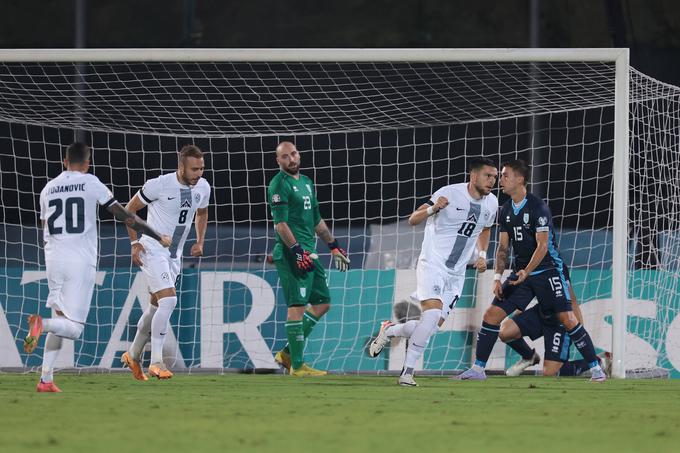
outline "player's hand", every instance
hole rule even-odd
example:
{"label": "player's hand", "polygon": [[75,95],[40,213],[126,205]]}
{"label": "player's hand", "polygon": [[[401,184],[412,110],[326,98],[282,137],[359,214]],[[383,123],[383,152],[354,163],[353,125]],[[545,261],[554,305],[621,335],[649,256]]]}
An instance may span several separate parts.
{"label": "player's hand", "polygon": [[337,240],[335,240],[328,244],[330,250],[333,256],[333,260],[336,268],[342,272],[349,270],[350,260],[346,251],[339,247]]}
{"label": "player's hand", "polygon": [[503,298],[503,291],[501,283],[498,279],[494,281],[494,286],[493,291],[494,295],[497,299],[502,300]]}
{"label": "player's hand", "polygon": [[132,253],[132,259],[133,263],[137,266],[142,266],[143,262],[141,258],[142,254],[146,253],[145,249],[141,243],[136,243],[131,246],[132,248],[131,255]]}
{"label": "player's hand", "polygon": [[201,243],[196,243],[191,247],[190,254],[190,255],[194,257],[198,257],[203,256],[203,244]]}
{"label": "player's hand", "polygon": [[482,273],[486,271],[487,269],[487,262],[485,258],[483,258],[479,257],[476,262],[474,266],[477,269],[478,273]]}
{"label": "player's hand", "polygon": [[163,247],[168,248],[172,243],[172,239],[171,237],[166,235],[162,235],[160,241],[160,243]]}
{"label": "player's hand", "polygon": [[297,243],[290,247],[291,252],[292,252],[295,259],[297,268],[305,272],[310,272],[316,269],[313,260],[317,256],[306,250],[303,250],[301,246]]}
{"label": "player's hand", "polygon": [[524,282],[528,276],[528,273],[523,269],[517,272],[516,273],[516,279],[512,281],[510,281],[510,285],[516,286]]}
{"label": "player's hand", "polygon": [[440,210],[445,208],[448,206],[449,202],[447,198],[443,196],[440,196],[436,201],[434,205],[433,204],[433,209],[435,212],[439,212]]}

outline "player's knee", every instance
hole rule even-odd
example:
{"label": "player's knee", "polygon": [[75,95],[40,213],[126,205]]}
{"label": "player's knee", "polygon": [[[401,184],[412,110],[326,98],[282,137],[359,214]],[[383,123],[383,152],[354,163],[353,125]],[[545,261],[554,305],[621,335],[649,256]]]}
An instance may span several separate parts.
{"label": "player's knee", "polygon": [[80,337],[84,329],[84,324],[79,323],[66,318],[64,318],[65,322],[64,323],[64,331],[62,337],[75,340]]}
{"label": "player's knee", "polygon": [[516,323],[511,319],[505,319],[501,324],[499,335],[500,340],[505,343],[515,340],[521,337],[521,333]]}
{"label": "player's knee", "polygon": [[494,325],[499,325],[507,315],[506,315],[505,311],[498,307],[491,305],[485,312],[482,320],[486,323]]}
{"label": "player's knee", "polygon": [[177,303],[177,297],[175,296],[171,296],[167,297],[159,298],[158,303],[159,309],[162,305],[170,309],[174,309]]}
{"label": "player's knee", "polygon": [[559,368],[557,367],[548,366],[544,366],[543,371],[543,376],[548,377],[554,377],[558,376],[559,372]]}

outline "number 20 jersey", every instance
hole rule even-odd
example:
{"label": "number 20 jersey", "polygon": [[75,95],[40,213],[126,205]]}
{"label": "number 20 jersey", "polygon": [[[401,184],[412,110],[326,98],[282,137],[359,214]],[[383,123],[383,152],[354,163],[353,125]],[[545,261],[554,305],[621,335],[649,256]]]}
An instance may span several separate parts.
{"label": "number 20 jersey", "polygon": [[45,224],[43,235],[45,243],[45,257],[46,261],[57,260],[81,260],[96,267],[98,242],[97,227],[97,205],[108,206],[116,201],[111,192],[95,175],[76,171],[63,171],[58,177],[48,182],[41,192],[40,197],[40,217]]}
{"label": "number 20 jersey", "polygon": [[[172,239],[172,244],[168,250],[172,258],[181,257],[183,247],[190,230],[197,209],[208,207],[211,189],[206,179],[200,178],[196,185],[192,186],[181,184],[177,177],[177,173],[173,172],[148,180],[138,193],[140,200],[148,206],[147,223],[162,235],[169,235]],[[149,237],[143,236],[141,241],[145,247],[153,247],[161,249],[160,243]]]}
{"label": "number 20 jersey", "polygon": [[426,225],[419,262],[432,266],[451,274],[463,274],[475,248],[477,238],[484,228],[493,226],[499,202],[494,194],[487,195],[478,200],[473,199],[468,192],[468,183],[460,183],[442,187],[433,194],[429,203],[434,204],[440,196],[445,196],[449,202],[448,206],[428,218]]}

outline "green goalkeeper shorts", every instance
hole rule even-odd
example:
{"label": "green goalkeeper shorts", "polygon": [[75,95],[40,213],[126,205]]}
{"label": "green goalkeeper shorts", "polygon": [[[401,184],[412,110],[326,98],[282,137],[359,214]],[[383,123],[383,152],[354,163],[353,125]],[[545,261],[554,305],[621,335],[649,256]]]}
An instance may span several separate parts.
{"label": "green goalkeeper shorts", "polygon": [[284,294],[287,306],[291,306],[327,304],[331,302],[327,281],[327,275],[322,265],[318,259],[314,260],[315,270],[311,272],[305,272],[301,271],[288,259],[284,255],[281,258],[274,261]]}

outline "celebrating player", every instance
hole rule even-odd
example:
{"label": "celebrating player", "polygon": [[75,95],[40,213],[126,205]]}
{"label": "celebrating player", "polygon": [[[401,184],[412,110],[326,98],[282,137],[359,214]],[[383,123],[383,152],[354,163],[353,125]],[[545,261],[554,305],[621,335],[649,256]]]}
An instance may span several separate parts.
{"label": "celebrating player", "polygon": [[67,148],[64,163],[66,169],[56,178],[47,183],[40,195],[41,218],[43,225],[44,250],[49,291],[46,305],[56,311],[56,317],[43,320],[38,314],[28,317],[29,332],[24,341],[24,350],[28,353],[33,352],[43,331],[48,332],[45,343],[41,378],[37,386],[37,392],[58,392],[62,391],[53,383],[53,366],[62,345],[62,338],[75,339],[80,337],[90,308],[96,273],[98,241],[97,228],[97,204],[105,207],[119,220],[125,222],[128,227],[151,237],[164,247],[168,247],[171,241],[168,236],[162,236],[133,213],[123,208],[96,176],[88,173],[90,158],[90,147],[81,143],[74,143]]}
{"label": "celebrating player", "polygon": [[[571,340],[588,363],[592,373],[592,381],[600,382],[606,380],[606,376],[599,364],[591,338],[584,327],[575,317],[571,306],[563,272],[563,262],[557,249],[550,209],[542,200],[527,192],[526,186],[531,171],[523,161],[516,160],[503,165],[500,184],[503,192],[512,197],[501,208],[499,215],[500,238],[496,254],[494,282],[494,300],[484,315],[482,325],[477,337],[476,360],[471,368],[457,377],[462,380],[486,380],[485,367],[498,336],[502,320],[515,310],[525,311],[532,299],[536,297],[544,316],[555,316],[566,330]],[[510,243],[512,243],[514,259],[514,271],[502,286],[500,280],[505,267]],[[561,336],[557,349],[561,348],[566,336]]]}
{"label": "celebrating player", "polygon": [[197,146],[187,144],[179,152],[177,171],[148,180],[127,205],[127,209],[135,213],[147,205],[148,209],[147,219],[150,225],[173,238],[169,249],[163,249],[155,238],[145,235],[138,239],[135,231],[128,228],[132,246],[132,257],[134,264],[141,266],[148,283],[151,295],[150,304],[138,321],[136,334],[129,350],[122,355],[121,360],[132,372],[136,380],[147,380],[141,365],[141,357],[145,344],[151,339],[151,363],[148,369],[149,375],[161,379],[169,379],[174,375],[163,362],[162,352],[170,318],[177,301],[175,282],[181,271],[183,247],[195,216],[197,239],[190,252],[193,257],[202,256],[208,217],[208,206],[211,190],[208,183],[202,176],[205,167],[203,154]]}
{"label": "celebrating player", "polygon": [[339,271],[346,271],[349,267],[350,261],[345,251],[341,248],[321,217],[315,192],[311,179],[299,173],[300,161],[300,154],[293,143],[285,141],[279,144],[276,149],[276,159],[281,171],[275,175],[268,187],[268,201],[270,205],[276,234],[276,242],[273,252],[273,257],[288,307],[285,328],[289,344],[275,355],[275,360],[285,368],[294,376],[319,376],[328,374],[324,371],[315,369],[304,363],[303,354],[305,341],[320,318],[328,312],[331,301],[325,272],[315,253],[316,233],[328,246],[332,253],[335,266]]}
{"label": "celebrating player", "polygon": [[486,253],[490,237],[490,228],[493,224],[498,206],[497,198],[490,192],[495,186],[498,171],[491,160],[483,158],[472,161],[469,170],[469,182],[444,186],[433,194],[430,200],[411,214],[408,221],[412,225],[417,225],[427,219],[421,251],[417,265],[417,297],[421,303],[422,311],[420,321],[395,325],[389,321],[384,321],[377,337],[369,346],[369,356],[376,357],[393,336],[410,337],[410,343],[398,384],[404,386],[417,386],[413,376],[415,366],[429,340],[453,308],[460,297],[464,283],[466,266],[472,256],[476,244],[479,251],[476,266],[479,272],[486,271]]}

